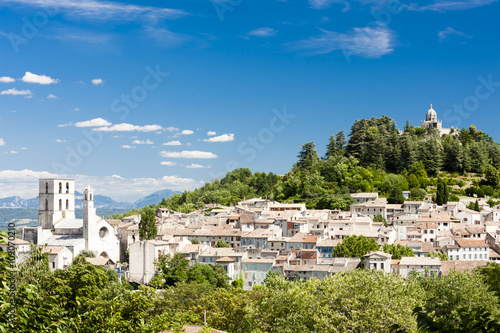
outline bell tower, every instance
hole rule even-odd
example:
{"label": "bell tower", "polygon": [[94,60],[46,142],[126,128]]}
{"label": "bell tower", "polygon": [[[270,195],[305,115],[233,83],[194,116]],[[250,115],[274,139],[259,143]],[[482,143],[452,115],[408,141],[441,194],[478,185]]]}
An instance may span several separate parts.
{"label": "bell tower", "polygon": [[75,219],[74,182],[72,179],[39,179],[39,204],[38,225],[45,229],[52,229],[56,223],[63,219]]}
{"label": "bell tower", "polygon": [[93,237],[97,237],[96,226],[95,227],[96,221],[96,210],[94,204],[94,192],[93,188],[89,185],[84,189],[83,198],[83,235],[85,239],[85,247],[88,251],[89,247],[89,240],[93,240]]}

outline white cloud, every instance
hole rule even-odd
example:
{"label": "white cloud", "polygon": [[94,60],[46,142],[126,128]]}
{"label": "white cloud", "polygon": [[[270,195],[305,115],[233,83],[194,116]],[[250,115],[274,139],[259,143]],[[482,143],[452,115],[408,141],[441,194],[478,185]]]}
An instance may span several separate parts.
{"label": "white cloud", "polygon": [[113,175],[110,177],[120,179],[124,179],[124,178],[118,175]]}
{"label": "white cloud", "polygon": [[142,126],[134,125],[126,123],[122,123],[120,124],[116,124],[112,126],[106,127],[100,127],[92,129],[95,131],[116,132],[120,131],[127,132],[132,131],[145,132],[149,132],[163,130],[162,126],[158,125],[148,125]]}
{"label": "white cloud", "polygon": [[122,145],[121,148],[128,149],[133,149],[137,147],[134,146],[126,145]]}
{"label": "white cloud", "polygon": [[23,90],[18,90],[14,88],[10,88],[12,89],[5,90],[1,92],[0,91],[0,95],[18,95],[31,96],[32,94],[32,93],[29,89]]}
{"label": "white cloud", "polygon": [[25,147],[22,147],[19,149],[23,150],[27,150],[29,148]]}
{"label": "white cloud", "polygon": [[207,136],[215,136],[217,133],[214,131],[208,131],[207,134]]}
{"label": "white cloud", "polygon": [[276,35],[277,30],[270,28],[266,27],[262,27],[262,28],[255,29],[249,32],[248,33],[249,36],[264,37],[268,37]]}
{"label": "white cloud", "polygon": [[94,127],[109,126],[112,124],[111,123],[101,118],[95,118],[87,121],[83,121],[75,123],[74,127]]}
{"label": "white cloud", "polygon": [[3,152],[6,154],[16,154],[19,152],[12,150],[10,151]]}
{"label": "white cloud", "polygon": [[5,144],[5,142],[3,138],[0,138],[0,146],[4,146]]}
{"label": "white cloud", "polygon": [[473,36],[469,35],[468,35],[460,31],[454,29],[450,27],[447,27],[445,30],[438,32],[439,41],[442,42],[443,42],[450,39],[451,36],[455,36],[465,38],[470,38]]}
{"label": "white cloud", "polygon": [[179,146],[183,144],[181,142],[177,140],[172,140],[174,141],[170,141],[162,144],[165,146]]}
{"label": "white cloud", "polygon": [[107,1],[85,0],[86,1],[72,0],[4,0],[3,3],[10,3],[14,5],[24,5],[43,8],[49,7],[52,8],[57,8],[59,12],[64,13],[71,17],[76,17],[89,20],[99,20],[130,21],[140,19],[147,20],[153,22],[163,18],[168,19],[175,19],[189,15],[181,10],[137,5],[133,4],[125,4],[117,2]]}
{"label": "white cloud", "polygon": [[57,83],[60,81],[58,79],[54,79],[48,76],[44,75],[40,75],[34,74],[30,72],[26,72],[22,79],[21,80],[28,83],[34,83],[38,84],[47,85]]}
{"label": "white cloud", "polygon": [[93,79],[91,80],[92,84],[96,86],[104,84],[103,83],[103,79],[99,78],[97,79]]}
{"label": "white cloud", "polygon": [[80,111],[80,108],[75,108],[72,110],[76,111]]}
{"label": "white cloud", "polygon": [[190,135],[194,133],[194,131],[190,130],[184,130],[180,133],[183,135]]}
{"label": "white cloud", "polygon": [[58,97],[52,94],[48,94],[47,99],[58,99]]}
{"label": "white cloud", "polygon": [[306,40],[297,41],[288,44],[291,50],[300,51],[304,51],[311,55],[326,54],[338,50],[342,50],[346,56],[356,55],[368,58],[378,58],[393,51],[393,46],[395,42],[395,35],[393,31],[381,25],[376,28],[354,28],[350,31],[346,33],[333,32],[321,29],[322,34],[316,37],[312,37]]}
{"label": "white cloud", "polygon": [[441,12],[462,10],[466,10],[474,8],[491,4],[497,2],[497,0],[463,0],[459,1],[455,0],[434,0],[434,3],[426,5],[420,5],[416,3],[412,3],[407,6],[408,10],[419,11],[432,11]]}
{"label": "white cloud", "polygon": [[62,127],[72,126],[72,122],[68,122],[70,123],[63,124],[59,124],[57,127],[63,128]]}
{"label": "white cloud", "polygon": [[0,82],[3,83],[8,83],[15,82],[15,79],[7,76],[2,76],[4,77],[0,77]]}
{"label": "white cloud", "polygon": [[206,166],[198,164],[192,163],[194,164],[191,164],[185,167],[191,169],[205,168],[209,168],[212,166]]}
{"label": "white cloud", "polygon": [[169,161],[162,161],[160,164],[164,166],[175,166],[177,163]]}
{"label": "white cloud", "polygon": [[55,141],[58,143],[64,143],[67,141],[63,139],[56,139]]}
{"label": "white cloud", "polygon": [[208,139],[204,139],[203,141],[208,142],[225,142],[234,141],[234,134],[232,133],[228,134],[223,134],[219,136],[212,137]]}
{"label": "white cloud", "polygon": [[[4,170],[0,172],[0,187],[2,190],[2,196],[6,197],[11,196],[19,196],[26,199],[30,198],[34,198],[38,195],[39,183],[39,179],[46,178],[60,178],[75,179],[75,187],[77,191],[82,192],[84,187],[89,183],[93,186],[96,194],[108,196],[118,201],[123,201],[132,202],[156,191],[164,189],[169,189],[178,191],[191,190],[204,184],[204,182],[195,180],[190,178],[184,178],[173,175],[169,175],[159,178],[126,178],[114,175],[110,176],[67,175],[59,175],[43,171],[23,170]],[[76,199],[76,204],[81,206],[82,202]]]}
{"label": "white cloud", "polygon": [[148,139],[146,141],[142,140],[135,140],[131,143],[134,144],[150,145],[154,144],[154,142],[153,142]]}
{"label": "white cloud", "polygon": [[174,127],[169,127],[165,128],[166,131],[173,132],[178,132],[179,130],[178,128]]}
{"label": "white cloud", "polygon": [[167,158],[176,158],[197,159],[207,159],[216,158],[219,157],[215,154],[211,152],[197,151],[184,151],[180,152],[161,151],[160,156]]}

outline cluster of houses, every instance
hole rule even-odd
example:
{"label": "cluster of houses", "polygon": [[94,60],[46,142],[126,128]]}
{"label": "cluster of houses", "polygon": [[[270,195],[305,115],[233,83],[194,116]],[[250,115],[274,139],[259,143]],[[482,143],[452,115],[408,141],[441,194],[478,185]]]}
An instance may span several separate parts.
{"label": "cluster of houses", "polygon": [[[360,266],[361,258],[339,258],[334,255],[335,247],[348,236],[359,235],[374,239],[381,247],[379,251],[369,253],[363,258],[365,268],[400,274],[406,276],[414,271],[432,275],[447,274],[451,269],[466,270],[500,259],[500,208],[481,203],[481,212],[469,210],[463,202],[452,202],[439,206],[429,201],[406,201],[402,204],[390,204],[376,193],[352,193],[354,202],[349,211],[307,209],[305,204],[290,204],[259,198],[241,201],[235,206],[208,205],[203,209],[187,214],[163,208],[156,209],[157,238],[153,240],[141,240],[139,236],[140,215],[129,216],[121,220],[105,220],[95,215],[91,186],[84,189],[84,220],[74,220],[74,203],[61,202],[58,191],[68,191],[61,196],[71,199],[73,182],[65,185],[66,180],[42,179],[40,183],[41,201],[38,227],[20,228],[21,239],[15,239],[20,261],[29,249],[29,241],[45,246],[52,270],[64,268],[83,250],[94,252],[95,256],[90,262],[101,265],[111,265],[128,260],[128,278],[137,283],[148,284],[157,272],[155,261],[162,255],[182,253],[191,266],[197,263],[208,264],[220,264],[226,271],[231,280],[243,279],[245,290],[262,284],[270,271],[278,272],[288,278],[310,279],[315,278],[321,279],[343,271],[352,270]],[[381,249],[384,244],[400,244],[411,248],[416,256],[395,260]],[[436,255],[440,251],[450,259],[442,262]],[[382,216],[387,222],[373,222],[376,215]],[[230,247],[216,247],[217,241],[224,241]]]}

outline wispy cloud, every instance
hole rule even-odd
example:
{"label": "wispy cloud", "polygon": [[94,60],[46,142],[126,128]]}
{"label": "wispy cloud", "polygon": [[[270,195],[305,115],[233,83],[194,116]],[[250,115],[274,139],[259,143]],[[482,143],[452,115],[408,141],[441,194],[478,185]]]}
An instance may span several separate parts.
{"label": "wispy cloud", "polygon": [[91,81],[93,85],[97,86],[99,85],[103,85],[103,81],[104,83],[103,79],[99,78],[95,78],[97,79],[92,79]]}
{"label": "wispy cloud", "polygon": [[158,42],[160,46],[168,48],[176,47],[180,45],[193,39],[191,36],[179,33],[174,32],[164,28],[155,27],[151,26],[145,26],[144,29],[147,35],[152,38]]}
{"label": "wispy cloud", "polygon": [[163,166],[175,166],[177,163],[169,161],[162,161],[160,164]]}
{"label": "wispy cloud", "polygon": [[234,134],[232,133],[228,134],[223,134],[219,136],[212,137],[208,139],[204,139],[203,141],[208,142],[213,142],[211,143],[220,142],[225,142],[234,141]]}
{"label": "wispy cloud", "polygon": [[217,133],[214,131],[208,131],[207,134],[207,136],[215,136]]}
{"label": "wispy cloud", "polygon": [[450,27],[447,27],[445,30],[438,32],[439,41],[442,42],[443,42],[450,39],[450,37],[454,36],[464,38],[471,38],[472,36],[473,35],[468,35],[463,32],[456,30]]}
{"label": "wispy cloud", "polygon": [[286,45],[291,50],[298,51],[302,51],[310,55],[317,55],[330,53],[334,51],[342,50],[346,55],[355,55],[368,58],[378,58],[393,51],[393,47],[395,40],[395,35],[393,31],[383,25],[376,28],[359,28],[357,27],[346,33],[333,32],[321,29],[322,33],[321,35],[304,40],[293,42]]}
{"label": "wispy cloud", "polygon": [[56,139],[55,142],[60,143],[64,143],[67,141],[63,139]]}
{"label": "wispy cloud", "polygon": [[3,138],[0,138],[0,146],[4,146],[5,144],[5,142]]}
{"label": "wispy cloud", "polygon": [[169,175],[158,178],[127,178],[114,175],[106,176],[70,175],[60,175],[43,171],[26,170],[0,170],[0,187],[4,196],[12,196],[17,195],[27,199],[36,197],[39,188],[38,183],[40,178],[58,178],[62,177],[76,180],[75,188],[81,191],[88,184],[94,185],[95,193],[112,197],[115,200],[131,202],[159,190],[167,188],[182,191],[188,189],[193,189],[205,183],[189,178],[185,178],[173,175]]}
{"label": "wispy cloud", "polygon": [[183,135],[190,135],[194,133],[194,131],[190,130],[184,130],[180,133]]}
{"label": "wispy cloud", "polygon": [[164,151],[160,151],[160,156],[167,158],[175,158],[196,159],[209,159],[216,158],[219,157],[215,154],[211,152],[199,151],[186,151],[178,152]]}
{"label": "wispy cloud", "polygon": [[52,94],[48,94],[47,99],[58,99],[58,97]]}
{"label": "wispy cloud", "polygon": [[18,95],[31,96],[32,94],[32,93],[29,89],[23,90],[18,90],[14,88],[10,88],[12,89],[5,90],[0,92],[0,95]]}
{"label": "wispy cloud", "polygon": [[159,131],[163,130],[163,127],[159,125],[153,124],[155,125],[148,125],[142,126],[134,125],[126,123],[122,123],[120,124],[116,124],[112,126],[106,127],[100,127],[92,129],[95,131],[114,132],[121,132],[119,131],[126,132],[136,131],[139,132],[146,132]]}
{"label": "wispy cloud", "polygon": [[412,3],[406,7],[408,10],[419,11],[434,11],[441,12],[462,10],[466,10],[488,5],[497,2],[497,0],[464,0],[460,1],[452,0],[435,0],[434,3],[427,5],[420,5],[416,3]]}
{"label": "wispy cloud", "polygon": [[192,163],[194,164],[191,164],[187,166],[186,167],[186,168],[191,169],[207,168],[211,168],[211,166],[210,165],[206,166],[198,164]]}
{"label": "wispy cloud", "polygon": [[0,82],[3,83],[8,83],[15,82],[15,79],[7,76],[2,76],[4,77],[0,77]]}
{"label": "wispy cloud", "polygon": [[59,9],[59,11],[69,16],[90,20],[99,20],[128,21],[142,19],[155,22],[161,19],[177,19],[189,15],[184,11],[175,9],[145,6],[130,4],[125,4],[118,2],[86,0],[3,0],[3,4],[21,5],[44,8],[45,7],[54,7]]}
{"label": "wispy cloud", "polygon": [[26,72],[24,76],[20,79],[24,82],[29,83],[34,83],[44,85],[54,84],[59,82],[59,80],[58,79],[54,79],[48,76],[44,75],[38,75],[30,72]]}
{"label": "wispy cloud", "polygon": [[121,148],[128,149],[133,149],[137,147],[134,146],[126,145],[122,145]]}
{"label": "wispy cloud", "polygon": [[247,35],[251,36],[262,37],[266,37],[275,36],[277,32],[276,30],[271,28],[266,27],[262,27],[253,30],[249,32],[248,33]]}
{"label": "wispy cloud", "polygon": [[135,140],[131,143],[134,144],[147,145],[151,145],[155,143],[153,142],[148,139],[146,141],[142,140]]}
{"label": "wispy cloud", "polygon": [[174,141],[171,141],[163,143],[164,146],[179,146],[183,144],[181,142],[177,140],[172,140]]}
{"label": "wispy cloud", "polygon": [[94,127],[109,126],[112,124],[111,123],[101,118],[95,118],[87,121],[83,121],[75,123],[74,127]]}

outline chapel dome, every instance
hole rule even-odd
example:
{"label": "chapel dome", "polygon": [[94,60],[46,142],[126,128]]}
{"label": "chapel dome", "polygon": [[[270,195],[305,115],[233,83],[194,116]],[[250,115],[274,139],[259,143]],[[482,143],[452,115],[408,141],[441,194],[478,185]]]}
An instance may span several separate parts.
{"label": "chapel dome", "polygon": [[431,106],[429,110],[427,111],[426,116],[426,121],[437,121],[437,115],[436,111],[432,108],[432,103]]}

